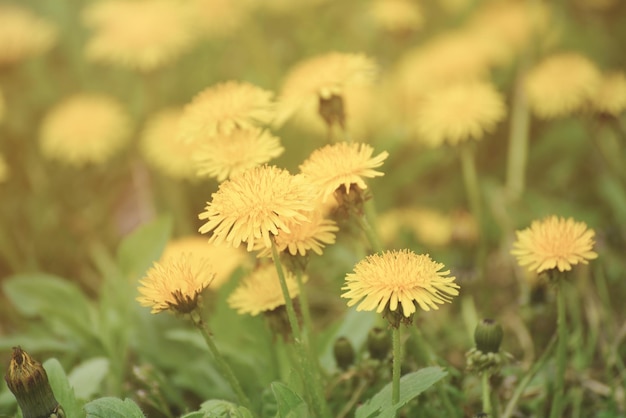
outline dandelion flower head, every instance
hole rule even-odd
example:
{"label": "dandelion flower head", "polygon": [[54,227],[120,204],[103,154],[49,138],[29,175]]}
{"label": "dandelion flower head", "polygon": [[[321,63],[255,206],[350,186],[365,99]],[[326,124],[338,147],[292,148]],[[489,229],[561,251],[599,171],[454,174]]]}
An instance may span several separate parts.
{"label": "dandelion flower head", "polygon": [[84,14],[84,23],[95,31],[86,46],[86,54],[89,60],[145,71],[150,71],[169,63],[191,47],[195,38],[189,24],[190,14],[184,4],[174,0],[104,0],[88,6]]}
{"label": "dandelion flower head", "polygon": [[137,298],[141,306],[152,308],[151,313],[155,314],[166,310],[184,314],[192,312],[197,306],[200,295],[210,284],[214,276],[207,263],[196,260],[191,261],[186,254],[179,257],[169,257],[160,262],[155,262],[140,282],[138,289],[140,294]]}
{"label": "dandelion flower head", "polygon": [[419,139],[432,146],[437,146],[446,141],[454,145],[470,139],[480,140],[486,132],[491,132],[497,123],[503,119],[506,111],[504,101],[502,97],[491,84],[484,82],[455,84],[430,93],[424,100],[415,117],[415,126]]}
{"label": "dandelion flower head", "polygon": [[122,107],[112,98],[100,95],[80,94],[65,99],[50,110],[43,121],[40,131],[40,144],[42,152],[46,157],[60,161],[72,166],[79,167],[88,164],[101,164],[107,161],[127,143],[132,129],[130,119]]}
{"label": "dandelion flower head", "polygon": [[557,269],[562,272],[571,270],[572,266],[580,263],[587,264],[589,260],[597,258],[597,254],[593,251],[595,231],[588,229],[584,222],[577,222],[571,218],[567,219],[553,215],[540,221],[533,221],[530,227],[516,232],[517,239],[511,252],[517,259],[520,266],[527,266],[528,270],[535,271],[539,273],[546,270]]}
{"label": "dandelion flower head", "polygon": [[199,149],[194,159],[198,175],[202,177],[212,177],[221,182],[244,171],[267,162],[281,155],[284,151],[279,139],[268,131],[253,127],[248,129],[237,129],[228,134],[219,134],[205,141],[198,147]]}
{"label": "dandelion flower head", "polygon": [[[273,264],[268,264],[258,268],[248,276],[244,278],[240,284],[228,298],[227,301],[230,307],[234,309],[240,314],[248,314],[255,316],[263,312],[273,310],[281,306],[285,305],[285,301],[276,270]],[[285,277],[289,295],[293,299],[299,295],[299,291],[297,283],[292,273],[285,271]]]}
{"label": "dandelion flower head", "polygon": [[347,274],[342,298],[349,299],[348,306],[352,306],[358,304],[357,311],[376,311],[380,313],[387,308],[391,311],[402,310],[402,314],[407,318],[416,312],[416,305],[425,310],[438,309],[440,304],[451,302],[452,296],[458,295],[459,286],[454,282],[455,277],[448,276],[450,271],[442,271],[444,265],[434,261],[427,255],[418,255],[409,250],[396,250],[368,256],[354,267],[354,273]]}
{"label": "dandelion flower head", "polygon": [[600,74],[595,65],[585,57],[576,53],[561,53],[544,59],[527,74],[525,82],[525,88],[531,108],[538,117],[544,119],[549,119],[566,116],[580,110],[591,100],[599,85],[601,78]]}
{"label": "dandelion flower head", "polygon": [[408,33],[420,29],[423,24],[423,16],[416,3],[406,0],[375,0],[370,7],[370,14],[379,27],[391,33]]}
{"label": "dandelion flower head", "polygon": [[193,24],[196,30],[200,35],[210,39],[214,38],[227,36],[235,32],[245,24],[250,15],[252,8],[251,2],[245,1],[219,0],[188,0],[190,11],[192,12]]}
{"label": "dandelion flower head", "polygon": [[271,238],[277,235],[281,229],[290,233],[289,222],[308,222],[309,220],[305,213],[310,212],[314,207],[313,201],[314,197],[312,186],[306,182],[303,176],[293,176],[288,171],[272,166],[259,166],[246,171],[220,184],[218,191],[212,194],[212,201],[208,202],[204,212],[200,213],[199,218],[207,222],[198,230],[202,233],[210,233],[209,242],[214,242],[218,245],[224,243],[237,247],[243,242],[247,242],[247,250],[251,252],[257,242],[261,242],[265,247],[270,248],[272,244]]}
{"label": "dandelion flower head", "polygon": [[374,169],[380,167],[388,156],[386,150],[373,157],[374,150],[371,146],[361,143],[354,143],[340,142],[315,150],[300,166],[300,171],[319,191],[320,196],[323,202],[343,185],[345,192],[349,194],[350,186],[354,184],[363,190],[368,187],[363,178],[371,178],[385,175],[381,172]]}
{"label": "dandelion flower head", "polygon": [[197,174],[193,162],[193,157],[199,148],[198,144],[192,143],[184,143],[178,140],[177,136],[180,118],[182,114],[182,110],[178,109],[167,109],[159,112],[148,120],[141,137],[140,148],[143,156],[149,164],[157,170],[170,177],[177,179],[197,179]]}
{"label": "dandelion flower head", "polygon": [[622,113],[626,108],[626,75],[622,72],[614,72],[603,76],[599,86],[592,98],[592,105],[593,109],[600,113],[610,115],[615,117]]}
{"label": "dandelion flower head", "polygon": [[57,29],[53,24],[36,16],[26,9],[12,5],[2,4],[0,8],[0,66],[8,65],[16,63],[45,52],[49,50],[54,44],[57,38]]}
{"label": "dandelion flower head", "polygon": [[246,82],[227,81],[208,88],[201,92],[186,106],[180,123],[179,138],[186,142],[202,141],[218,134],[230,135],[235,129],[248,129],[270,123],[275,115],[275,106],[273,100],[273,93]]}

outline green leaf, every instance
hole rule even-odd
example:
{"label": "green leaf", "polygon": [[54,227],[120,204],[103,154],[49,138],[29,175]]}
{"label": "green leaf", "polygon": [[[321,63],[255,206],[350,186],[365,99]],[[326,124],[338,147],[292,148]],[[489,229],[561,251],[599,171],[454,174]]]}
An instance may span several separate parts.
{"label": "green leaf", "polygon": [[204,418],[253,418],[252,413],[246,408],[242,406],[239,406],[230,402],[222,400],[208,400],[202,404],[200,410],[204,412]]}
{"label": "green leaf", "polygon": [[304,418],[309,416],[307,404],[305,402],[300,396],[283,383],[275,382],[271,384],[272,393],[273,392],[277,402],[278,412],[278,418]]}
{"label": "green leaf", "polygon": [[53,358],[44,362],[43,366],[46,371],[50,385],[52,389],[56,399],[63,408],[67,417],[84,417],[85,415],[82,409],[82,404],[78,401],[62,366],[57,359]]}
{"label": "green leaf", "polygon": [[448,373],[439,367],[428,367],[412,373],[407,374],[400,379],[400,399],[398,404],[392,406],[391,402],[392,384],[390,383],[383,388],[367,402],[356,410],[355,418],[391,418],[395,417],[395,411],[426,390],[442,378]]}
{"label": "green leaf", "polygon": [[80,335],[89,336],[95,336],[93,328],[95,312],[90,302],[78,287],[68,280],[53,275],[42,273],[33,273],[15,275],[6,280],[2,285],[5,293],[17,310],[26,317],[40,317],[45,321],[59,329],[71,329]]}
{"label": "green leaf", "polygon": [[76,397],[81,399],[88,400],[94,395],[99,392],[101,385],[109,370],[109,360],[102,357],[87,360],[75,367],[69,375],[68,378],[71,385],[74,389]]}
{"label": "green leaf", "polygon": [[205,418],[205,413],[201,411],[194,411],[181,416],[180,418]]}
{"label": "green leaf", "polygon": [[122,240],[118,248],[117,257],[118,266],[125,277],[130,278],[137,278],[144,274],[154,261],[158,259],[162,253],[170,237],[172,228],[172,222],[170,217],[161,217],[148,224],[140,226]]}
{"label": "green leaf", "polygon": [[[122,400],[114,397],[103,397],[90,402],[85,405],[85,410],[87,413],[87,418],[145,418],[145,416],[136,403],[129,399]],[[72,417],[72,415],[67,414],[68,417]]]}

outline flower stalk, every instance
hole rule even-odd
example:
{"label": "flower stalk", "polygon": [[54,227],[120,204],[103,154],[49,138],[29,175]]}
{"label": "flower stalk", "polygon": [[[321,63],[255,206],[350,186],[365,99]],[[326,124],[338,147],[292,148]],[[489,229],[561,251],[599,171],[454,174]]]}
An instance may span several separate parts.
{"label": "flower stalk", "polygon": [[550,418],[557,418],[561,416],[562,405],[564,394],[564,385],[566,364],[567,344],[566,305],[564,284],[559,281],[557,291],[557,332],[558,336],[556,354],[556,376],[554,396],[551,409]]}
{"label": "flower stalk", "polygon": [[[400,338],[400,326],[392,328],[392,347],[393,353],[392,376],[392,407],[399,403],[400,397],[400,383],[401,367],[402,358]],[[397,409],[394,413],[394,417],[397,416]]]}
{"label": "flower stalk", "polygon": [[479,232],[479,244],[476,257],[476,263],[480,276],[484,273],[485,268],[486,248],[486,238],[485,234],[482,210],[481,195],[475,160],[473,144],[467,143],[460,146],[460,154],[462,173],[470,209],[477,223]]}

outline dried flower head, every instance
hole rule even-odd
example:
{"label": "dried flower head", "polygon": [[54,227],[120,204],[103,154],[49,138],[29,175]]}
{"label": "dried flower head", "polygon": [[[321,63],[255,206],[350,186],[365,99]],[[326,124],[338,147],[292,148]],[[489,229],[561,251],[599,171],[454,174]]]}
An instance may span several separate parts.
{"label": "dried flower head", "polygon": [[329,99],[333,96],[342,96],[344,88],[351,85],[362,85],[370,84],[376,75],[378,70],[376,63],[370,58],[362,54],[355,54],[333,52],[313,57],[299,63],[290,70],[284,81],[279,100],[280,113],[276,122],[279,126],[295,112],[302,107],[317,105],[320,100]]}
{"label": "dried flower head", "polygon": [[211,289],[218,289],[229,280],[232,274],[238,267],[248,265],[248,260],[247,253],[241,249],[225,245],[215,245],[207,242],[205,238],[201,236],[188,236],[170,241],[167,245],[161,257],[161,262],[167,259],[179,259],[184,256],[187,256],[187,261],[191,266],[193,271],[199,271],[203,266],[210,265],[211,270],[214,274],[214,278],[211,282]]}
{"label": "dried flower head", "polygon": [[180,55],[191,47],[194,40],[194,34],[190,27],[190,14],[185,4],[174,0],[105,0],[89,5],[84,14],[84,22],[95,31],[86,46],[87,59],[144,71],[151,71],[173,61]]}
{"label": "dried flower head", "polygon": [[385,175],[383,173],[374,169],[382,165],[384,160],[388,157],[388,153],[384,151],[372,158],[374,149],[369,145],[361,143],[352,143],[340,142],[315,150],[300,166],[300,171],[318,190],[322,201],[326,201],[337,189],[343,186],[345,193],[349,193],[352,183],[363,190],[367,188],[364,178],[371,178]]}
{"label": "dried flower head", "polygon": [[411,32],[422,28],[424,18],[420,9],[416,3],[406,0],[375,0],[370,7],[370,14],[378,26],[387,31],[393,33],[399,33],[399,34]]}
{"label": "dried flower head", "polygon": [[220,184],[218,191],[212,194],[212,201],[208,202],[204,212],[200,213],[199,218],[207,221],[200,229],[200,233],[210,233],[209,242],[224,243],[237,247],[243,242],[247,242],[247,250],[251,251],[259,240],[267,249],[272,246],[271,238],[282,230],[290,232],[289,222],[309,222],[308,217],[304,214],[313,210],[313,188],[300,176],[293,176],[288,171],[272,166],[263,166],[250,169]]}
{"label": "dried flower head", "polygon": [[274,93],[245,82],[228,81],[208,88],[197,95],[190,104],[186,106],[180,124],[179,138],[187,142],[201,141],[219,134],[228,135],[237,129],[249,129],[270,123],[275,113],[275,107],[272,98]]}
{"label": "dried flower head", "polygon": [[279,139],[270,133],[259,128],[250,128],[248,129],[237,129],[228,134],[220,134],[202,143],[195,157],[197,175],[204,177],[213,177],[221,182],[244,171],[267,162],[281,155],[284,151]]}
{"label": "dried flower head", "polygon": [[585,57],[576,53],[562,53],[545,58],[527,74],[525,85],[529,103],[535,114],[542,119],[549,119],[566,116],[580,110],[591,100],[599,85],[601,77],[595,65]]}
{"label": "dried flower head", "polygon": [[78,167],[88,164],[101,164],[105,162],[123,147],[130,137],[130,119],[120,105],[113,99],[107,96],[80,94],[66,99],[51,109],[46,116],[40,129],[40,145],[43,153],[47,158],[55,159],[70,165]]}
{"label": "dried flower head", "polygon": [[449,271],[441,271],[445,265],[434,261],[427,255],[418,255],[409,250],[396,250],[368,256],[354,267],[354,272],[346,275],[346,284],[342,289],[346,291],[340,297],[349,299],[348,306],[358,304],[357,311],[371,311],[375,310],[380,313],[387,309],[392,312],[400,311],[405,318],[411,317],[416,311],[416,304],[423,310],[438,309],[438,305],[451,301],[452,296],[457,296],[459,287],[454,281],[456,277],[448,277]]}
{"label": "dried flower head", "polygon": [[626,108],[626,77],[624,72],[613,72],[603,76],[599,86],[592,98],[592,106],[594,110],[600,113],[610,115],[615,117],[622,113]]}
{"label": "dried flower head", "polygon": [[[255,316],[262,312],[273,310],[286,304],[281,288],[279,279],[275,268],[273,264],[267,264],[258,268],[248,276],[243,279],[239,285],[228,298],[227,302],[231,308],[235,309],[240,314],[248,314]],[[289,295],[293,299],[299,295],[299,291],[297,283],[292,273],[285,271],[285,277]]]}
{"label": "dried flower head", "polygon": [[182,110],[176,109],[168,109],[160,112],[151,117],[147,122],[141,137],[140,148],[143,156],[150,165],[167,176],[178,179],[197,179],[197,173],[193,157],[199,149],[199,144],[191,143],[184,143],[178,140],[177,134]]}
{"label": "dried flower head", "polygon": [[0,67],[16,63],[45,52],[53,46],[57,37],[57,29],[49,22],[34,15],[28,10],[14,5],[2,4],[0,8]]}
{"label": "dried flower head", "polygon": [[430,93],[425,99],[415,117],[415,126],[420,139],[431,146],[437,146],[446,141],[454,145],[470,139],[480,140],[485,133],[493,130],[496,124],[504,118],[506,112],[504,100],[491,84],[483,82],[455,84]]}
{"label": "dried flower head", "polygon": [[527,266],[528,270],[539,272],[553,269],[557,269],[562,272],[571,270],[572,266],[580,263],[587,264],[589,260],[597,258],[597,254],[593,250],[595,232],[583,222],[576,222],[571,217],[567,219],[553,215],[540,221],[533,221],[530,227],[516,232],[517,239],[510,254],[515,255],[520,266]]}
{"label": "dried flower head", "polygon": [[143,306],[152,308],[151,313],[155,314],[164,311],[169,310],[175,313],[187,314],[196,309],[202,291],[208,287],[215,276],[208,264],[208,260],[192,259],[187,253],[177,257],[169,257],[160,262],[155,262],[143,279],[138,282],[142,285],[138,289],[141,295],[135,299]]}

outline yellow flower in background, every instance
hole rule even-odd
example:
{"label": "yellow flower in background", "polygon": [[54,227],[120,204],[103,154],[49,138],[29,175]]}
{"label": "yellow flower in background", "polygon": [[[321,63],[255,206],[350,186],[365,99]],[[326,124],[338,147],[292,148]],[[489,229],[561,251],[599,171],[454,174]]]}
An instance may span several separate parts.
{"label": "yellow flower in background", "polygon": [[151,313],[155,314],[166,310],[184,314],[192,312],[197,306],[201,292],[208,287],[213,279],[214,275],[208,264],[208,260],[190,259],[188,255],[183,254],[179,257],[169,257],[160,262],[155,262],[147,272],[145,277],[139,281],[140,285],[138,289],[140,295],[135,299],[143,306],[152,308]]}
{"label": "yellow flower in background", "polygon": [[86,46],[86,56],[90,60],[143,71],[150,71],[163,66],[173,61],[190,48],[195,40],[194,34],[190,27],[190,14],[185,4],[174,0],[103,0],[89,5],[84,13],[84,23],[94,31]]}
{"label": "yellow flower in background", "polygon": [[273,93],[246,82],[228,81],[208,88],[199,93],[185,108],[183,116],[180,123],[179,138],[187,142],[202,141],[219,134],[230,135],[235,129],[249,129],[270,123],[275,115],[275,105],[272,99]]}
{"label": "yellow flower in background", "polygon": [[369,11],[371,16],[379,27],[389,32],[396,33],[405,33],[417,30],[422,27],[424,18],[420,9],[416,3],[406,0],[376,0],[371,3]]}
{"label": "yellow flower in background", "polygon": [[427,255],[418,255],[409,250],[396,250],[368,256],[354,267],[354,273],[346,274],[346,282],[341,297],[348,299],[348,307],[358,304],[357,311],[376,311],[380,313],[387,309],[391,311],[400,311],[407,318],[416,312],[416,305],[427,311],[439,308],[438,304],[450,302],[452,297],[458,295],[459,286],[454,282],[455,277],[448,276],[450,271],[442,271],[444,265],[434,261]]}
{"label": "yellow flower in background", "polygon": [[188,236],[172,240],[168,243],[160,259],[161,262],[170,258],[177,259],[186,255],[188,263],[194,268],[194,272],[202,267],[210,266],[211,270],[214,274],[214,278],[211,283],[211,289],[218,289],[229,280],[232,274],[237,268],[248,264],[248,257],[246,252],[240,249],[224,245],[215,245],[207,242],[206,238],[199,236]]}
{"label": "yellow flower in background", "polygon": [[[227,299],[229,306],[234,309],[240,314],[248,314],[255,316],[262,312],[273,310],[281,306],[285,305],[285,301],[276,270],[273,264],[268,264],[258,268],[248,276],[243,279],[239,285]],[[299,291],[297,283],[292,273],[285,271],[285,277],[289,295],[293,299],[299,295]]]}
{"label": "yellow flower in background", "polygon": [[626,77],[624,73],[620,71],[607,74],[603,76],[599,86],[592,98],[592,106],[594,110],[600,113],[611,115],[616,117],[626,109]]}
{"label": "yellow flower in background", "polygon": [[216,0],[187,0],[188,6],[191,12],[194,28],[201,35],[207,38],[211,38],[227,36],[235,32],[246,24],[252,10],[252,4],[248,1]]}
{"label": "yellow flower in background", "polygon": [[101,95],[79,94],[68,98],[59,103],[48,112],[40,128],[40,146],[43,154],[47,157],[76,167],[80,167],[88,164],[102,164],[107,161],[126,144],[130,136],[131,130],[131,123],[129,117],[117,101],[109,97]]}
{"label": "yellow flower in background", "polygon": [[0,183],[2,183],[6,182],[10,174],[10,171],[4,155],[0,154]]}
{"label": "yellow flower in background", "polygon": [[484,82],[456,84],[431,92],[424,100],[416,114],[414,123],[419,139],[431,146],[437,146],[446,141],[454,145],[470,139],[479,140],[487,133],[492,131],[497,123],[504,118],[506,111],[504,101],[502,97],[491,84]]}
{"label": "yellow flower in background", "polygon": [[229,134],[220,134],[199,144],[198,151],[194,159],[196,166],[196,174],[203,177],[212,177],[221,182],[244,171],[267,162],[281,155],[284,151],[279,139],[270,133],[259,128],[236,129]]}
{"label": "yellow flower in background", "polygon": [[167,109],[156,114],[148,120],[141,136],[140,147],[143,156],[148,164],[165,175],[177,179],[194,179],[198,177],[193,157],[199,148],[198,144],[190,144],[179,141],[177,136],[180,118],[183,110],[177,109]]}
{"label": "yellow flower in background", "polygon": [[581,110],[592,98],[598,87],[601,79],[601,75],[595,65],[585,57],[577,53],[561,53],[546,58],[534,67],[526,76],[525,87],[530,107],[539,118],[548,119],[566,116]]}
{"label": "yellow flower in background", "polygon": [[49,50],[55,43],[57,38],[57,29],[53,24],[32,14],[29,10],[14,5],[2,4],[0,7],[0,66],[8,65],[16,63],[45,52]]}
{"label": "yellow flower in background", "polygon": [[363,178],[371,178],[385,175],[381,172],[374,169],[381,166],[389,154],[385,151],[372,158],[374,150],[371,146],[361,143],[349,143],[343,142],[323,147],[314,151],[300,166],[300,171],[319,191],[320,198],[324,201],[343,185],[345,192],[349,193],[352,183],[363,190],[368,187]]}
{"label": "yellow flower in background", "polygon": [[227,243],[237,248],[243,242],[247,243],[247,250],[251,251],[259,241],[268,249],[272,244],[271,238],[283,230],[289,232],[289,223],[309,222],[308,216],[304,214],[314,209],[314,195],[312,187],[300,176],[291,175],[288,171],[272,166],[262,166],[250,169],[220,184],[218,191],[212,194],[212,201],[208,202],[204,212],[198,218],[207,222],[198,229],[202,234],[211,233],[209,241],[218,244]]}
{"label": "yellow flower in background", "polygon": [[588,229],[584,222],[577,222],[571,218],[567,219],[553,215],[540,221],[533,221],[530,227],[516,232],[517,240],[513,245],[514,249],[511,252],[517,259],[520,266],[527,266],[528,270],[535,271],[539,273],[546,270],[557,269],[562,272],[571,270],[572,266],[580,263],[587,264],[589,260],[597,258],[597,254],[593,251],[595,231]]}
{"label": "yellow flower in background", "polygon": [[326,54],[315,56],[299,63],[290,69],[284,80],[279,99],[279,115],[275,124],[280,125],[294,113],[302,107],[318,105],[320,99],[329,99],[333,96],[341,96],[345,87],[353,85],[366,85],[372,83],[378,71],[378,67],[374,60],[362,54],[332,52]]}

